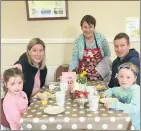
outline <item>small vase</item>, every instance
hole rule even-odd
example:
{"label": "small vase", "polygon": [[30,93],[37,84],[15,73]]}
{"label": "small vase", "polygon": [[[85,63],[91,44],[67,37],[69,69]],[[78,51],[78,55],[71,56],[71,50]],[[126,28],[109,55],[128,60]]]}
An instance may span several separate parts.
{"label": "small vase", "polygon": [[76,101],[74,102],[78,102],[77,103],[80,107],[84,107],[84,106],[88,101],[88,99],[86,98],[78,98],[74,100]]}

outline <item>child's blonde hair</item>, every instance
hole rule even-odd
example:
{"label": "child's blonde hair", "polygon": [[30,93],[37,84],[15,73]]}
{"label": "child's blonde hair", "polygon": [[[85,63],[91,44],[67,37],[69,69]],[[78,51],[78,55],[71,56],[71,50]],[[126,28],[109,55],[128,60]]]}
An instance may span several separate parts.
{"label": "child's blonde hair", "polygon": [[28,62],[29,62],[31,66],[33,66],[31,57],[29,52],[31,48],[35,45],[40,44],[43,46],[44,54],[44,56],[41,62],[39,63],[40,69],[43,69],[45,66],[45,45],[43,41],[39,38],[34,38],[30,40],[28,46],[27,45],[27,49],[26,53],[28,58]]}
{"label": "child's blonde hair", "polygon": [[127,62],[122,64],[118,67],[118,71],[119,73],[120,69],[127,68],[125,69],[130,69],[134,74],[136,77],[139,71],[138,67],[134,64],[130,62]]}
{"label": "child's blonde hair", "polygon": [[[18,68],[10,68],[6,70],[5,70],[3,74],[4,83],[8,83],[6,82],[8,82],[11,77],[17,77],[17,76],[21,77],[24,82],[24,76],[22,71]],[[6,88],[5,84],[4,85],[4,91],[7,92],[7,88]]]}

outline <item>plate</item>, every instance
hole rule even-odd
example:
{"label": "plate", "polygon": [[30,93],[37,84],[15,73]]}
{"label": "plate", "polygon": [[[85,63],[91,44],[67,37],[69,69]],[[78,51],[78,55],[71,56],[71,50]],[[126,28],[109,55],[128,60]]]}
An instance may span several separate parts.
{"label": "plate", "polygon": [[59,86],[59,82],[49,82],[45,85],[49,85],[48,86],[52,84],[52,85]]}
{"label": "plate", "polygon": [[52,115],[56,115],[61,113],[65,111],[65,108],[60,106],[49,106],[51,107],[46,107],[44,110],[45,113]]}
{"label": "plate", "polygon": [[43,91],[45,92],[40,93],[42,92],[39,92],[35,95],[33,97],[34,99],[38,99],[36,98],[41,99],[43,95],[49,97],[47,98],[51,98],[55,97],[55,95],[48,91]]}
{"label": "plate", "polygon": [[36,93],[33,97],[34,99],[38,99],[36,98],[41,99],[41,97],[42,93],[40,92]]}
{"label": "plate", "polygon": [[101,98],[100,101],[102,103],[108,103],[113,102],[117,102],[120,101],[116,98]]}
{"label": "plate", "polygon": [[48,98],[52,98],[56,96],[51,92],[48,91],[44,91],[46,92],[42,92],[46,95],[47,95]]}
{"label": "plate", "polygon": [[94,86],[98,92],[99,91],[106,90],[107,88],[107,83],[105,82],[90,82],[90,81],[86,84],[89,86]]}

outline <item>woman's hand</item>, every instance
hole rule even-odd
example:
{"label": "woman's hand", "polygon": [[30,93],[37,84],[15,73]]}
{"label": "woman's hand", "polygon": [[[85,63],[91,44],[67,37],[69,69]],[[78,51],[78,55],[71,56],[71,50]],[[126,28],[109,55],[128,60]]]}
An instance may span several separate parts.
{"label": "woman's hand", "polygon": [[20,64],[16,64],[12,67],[17,68],[19,68],[22,72],[22,65]]}

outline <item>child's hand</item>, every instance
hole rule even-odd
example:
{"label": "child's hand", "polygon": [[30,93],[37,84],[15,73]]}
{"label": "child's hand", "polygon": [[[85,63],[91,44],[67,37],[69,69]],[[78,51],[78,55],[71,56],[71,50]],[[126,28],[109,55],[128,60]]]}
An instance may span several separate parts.
{"label": "child's hand", "polygon": [[107,109],[111,108],[110,107],[109,103],[105,103],[104,105],[106,108]]}
{"label": "child's hand", "polygon": [[106,98],[107,96],[107,94],[106,96],[103,92],[101,95],[101,98]]}

